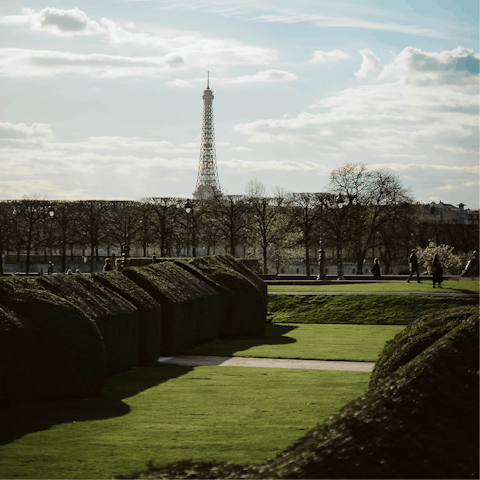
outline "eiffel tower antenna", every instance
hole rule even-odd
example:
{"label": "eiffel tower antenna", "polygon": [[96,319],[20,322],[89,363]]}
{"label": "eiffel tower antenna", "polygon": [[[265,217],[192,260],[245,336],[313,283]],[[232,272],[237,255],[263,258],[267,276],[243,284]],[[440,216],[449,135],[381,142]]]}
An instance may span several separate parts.
{"label": "eiffel tower antenna", "polygon": [[202,133],[198,174],[196,186],[194,194],[194,198],[206,198],[221,192],[217,168],[214,128],[213,107],[213,102],[214,96],[212,91],[209,86],[209,72],[207,72],[207,87],[204,91],[202,96],[204,104],[203,112]]}

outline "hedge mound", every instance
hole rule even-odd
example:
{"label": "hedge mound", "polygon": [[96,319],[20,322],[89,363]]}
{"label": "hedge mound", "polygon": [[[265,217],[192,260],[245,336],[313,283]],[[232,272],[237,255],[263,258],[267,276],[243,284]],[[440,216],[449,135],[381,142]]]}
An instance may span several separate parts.
{"label": "hedge mound", "polygon": [[[479,354],[478,311],[465,319],[407,363],[380,381],[366,393],[343,408],[340,412],[309,432],[288,448],[262,465],[235,465],[227,463],[186,461],[149,469],[119,478],[381,478],[479,478],[479,419],[478,376]],[[425,318],[416,323],[421,327]]]}
{"label": "hedge mound", "polygon": [[466,319],[478,312],[478,306],[466,306],[427,314],[416,320],[395,336],[392,340],[388,341],[375,365],[370,381],[369,387],[373,388],[383,379],[413,359]]}
{"label": "hedge mound", "polygon": [[137,309],[129,302],[114,292],[109,290],[93,280],[90,275],[73,275],[56,274],[42,276],[35,279],[37,285],[77,306],[82,312],[96,323],[102,336],[105,347],[105,357],[107,376],[120,372],[137,365],[139,353],[139,315]]}
{"label": "hedge mound", "polygon": [[108,289],[118,294],[136,307],[139,313],[139,353],[138,364],[144,364],[157,360],[160,354],[161,336],[161,305],[157,302],[144,290],[126,276],[119,272],[109,272],[107,273],[100,273],[92,275],[93,280],[99,283]]}
{"label": "hedge mound", "polygon": [[163,262],[144,267],[132,267],[122,270],[124,274],[155,299],[162,306],[161,355],[172,355],[182,349],[216,338],[218,330],[218,295],[214,288],[199,278],[172,262]]}
{"label": "hedge mound", "polygon": [[218,336],[223,337],[234,336],[263,335],[265,331],[266,316],[265,309],[265,299],[263,293],[263,281],[261,289],[244,275],[238,261],[228,259],[225,254],[212,257],[199,257],[177,262],[176,263],[190,271],[194,275],[212,283],[212,286],[219,292],[219,323]]}
{"label": "hedge mound", "polygon": [[31,323],[22,319],[12,311],[5,307],[0,306],[0,409],[10,406],[30,396],[31,392],[33,358],[34,342],[34,334],[33,327]]}
{"label": "hedge mound", "polygon": [[[105,378],[105,361],[104,346],[98,327],[77,308],[69,302],[46,291],[22,288],[18,282],[10,282],[6,280],[0,282],[0,304],[12,311],[30,324],[33,332],[33,346],[27,334],[27,338],[17,337],[20,341],[24,340],[23,346],[29,347],[31,353],[21,350],[22,344],[18,343],[12,346],[27,358],[21,367],[27,377],[18,376],[12,388],[25,393],[24,399],[31,397],[45,399],[97,396],[100,392]],[[27,378],[29,369],[31,369],[32,379]],[[13,396],[19,398],[18,394],[12,392]],[[8,368],[8,363],[1,368]],[[31,362],[30,367],[24,363]],[[9,325],[14,319],[10,318]]]}

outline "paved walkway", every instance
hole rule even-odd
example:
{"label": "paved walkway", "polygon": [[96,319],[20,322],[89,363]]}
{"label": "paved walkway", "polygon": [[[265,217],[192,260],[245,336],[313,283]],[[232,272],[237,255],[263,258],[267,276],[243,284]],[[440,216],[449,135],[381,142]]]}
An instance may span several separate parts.
{"label": "paved walkway", "polygon": [[440,292],[378,292],[287,292],[283,291],[279,292],[269,291],[268,294],[271,295],[302,295],[306,296],[335,295],[385,295],[392,296],[390,295],[411,296],[423,296],[446,297],[474,297],[479,298],[479,294],[475,293],[468,293]]}
{"label": "paved walkway", "polygon": [[373,372],[374,362],[331,361],[309,360],[260,358],[240,357],[206,356],[188,355],[180,355],[172,357],[160,357],[157,361],[163,364],[186,366],[233,366],[250,367],[273,368],[304,369],[327,370],[355,371],[362,372]]}

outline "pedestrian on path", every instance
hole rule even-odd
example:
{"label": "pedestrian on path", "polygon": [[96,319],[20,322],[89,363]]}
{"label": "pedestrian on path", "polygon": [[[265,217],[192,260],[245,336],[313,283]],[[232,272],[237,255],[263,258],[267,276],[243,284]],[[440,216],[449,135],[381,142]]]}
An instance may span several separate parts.
{"label": "pedestrian on path", "polygon": [[379,279],[381,278],[381,274],[379,262],[378,258],[375,258],[373,267],[372,267],[371,271],[374,276],[375,279]]}
{"label": "pedestrian on path", "polygon": [[105,263],[102,270],[104,273],[112,270],[112,265],[110,263],[110,258],[106,258],[105,261]]}
{"label": "pedestrian on path", "polygon": [[411,254],[409,258],[410,268],[410,274],[408,279],[407,281],[409,284],[414,274],[416,273],[418,283],[421,283],[420,278],[419,270],[418,259],[416,255],[415,249],[411,249]]}
{"label": "pedestrian on path", "polygon": [[441,284],[443,280],[443,269],[437,253],[434,257],[434,258],[432,266],[433,278],[432,277],[433,284],[433,288],[436,288],[434,284],[438,283],[438,288],[442,288]]}

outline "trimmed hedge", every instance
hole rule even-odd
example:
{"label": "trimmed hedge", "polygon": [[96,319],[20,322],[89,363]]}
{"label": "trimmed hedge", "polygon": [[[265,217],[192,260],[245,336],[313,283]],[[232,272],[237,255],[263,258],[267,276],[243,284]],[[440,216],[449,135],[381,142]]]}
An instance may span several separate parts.
{"label": "trimmed hedge", "polygon": [[[479,316],[477,308],[474,313],[455,325],[408,362],[380,380],[362,396],[351,402],[327,421],[313,429],[285,450],[261,465],[238,465],[229,463],[184,461],[149,469],[118,478],[238,478],[317,478],[381,478],[385,479],[432,478],[479,478],[479,387],[478,368]],[[420,331],[427,322],[432,330],[445,323],[439,316],[436,322],[431,318],[416,321]]]}
{"label": "trimmed hedge", "polygon": [[137,365],[139,353],[139,317],[138,310],[129,302],[114,292],[109,290],[93,280],[90,275],[73,275],[55,274],[41,276],[36,279],[38,285],[56,295],[69,301],[95,322],[103,338],[105,349],[106,373],[110,375],[120,372]]}
{"label": "trimmed hedge", "polygon": [[[22,370],[27,372],[27,376],[15,379],[17,391],[25,393],[25,400],[29,396],[43,399],[94,396],[100,393],[105,377],[105,359],[103,342],[97,326],[77,308],[69,302],[44,290],[22,288],[20,282],[7,281],[0,282],[0,303],[30,323],[33,331],[33,349],[28,334],[23,343],[18,343],[11,347],[19,350],[31,364],[32,379],[29,384],[28,365],[22,365]],[[29,352],[21,350],[22,346],[30,347],[31,356],[29,359]],[[1,368],[8,368],[8,363]],[[20,395],[12,394],[17,399]],[[20,383],[27,382],[26,386]],[[17,337],[17,341],[23,339]]]}
{"label": "trimmed hedge", "polygon": [[478,306],[468,306],[457,308],[449,309],[424,315],[409,325],[391,340],[387,342],[379,358],[375,364],[369,384],[369,388],[375,388],[379,382],[398,369],[409,362],[465,320],[473,315],[478,314]]}
{"label": "trimmed hedge", "polygon": [[139,315],[139,351],[138,364],[144,364],[157,360],[160,354],[161,336],[161,305],[156,301],[144,290],[126,276],[119,272],[110,272],[106,273],[100,273],[92,275],[93,280],[99,283],[108,289],[116,293],[131,303],[138,309]]}
{"label": "trimmed hedge", "polygon": [[144,267],[132,267],[125,269],[122,273],[136,283],[156,300],[162,307],[161,355],[171,355],[183,348],[188,348],[196,344],[211,340],[217,337],[218,327],[218,296],[215,289],[199,278],[172,262],[163,262]]}
{"label": "trimmed hedge", "polygon": [[212,283],[213,287],[219,292],[219,328],[218,333],[219,337],[258,335],[264,335],[265,331],[266,315],[265,307],[266,297],[266,286],[263,290],[263,281],[261,289],[257,286],[243,274],[243,270],[231,255],[220,255],[211,257],[199,257],[175,262],[196,276]]}
{"label": "trimmed hedge", "polygon": [[0,409],[10,406],[31,396],[32,380],[33,353],[34,349],[34,333],[32,324],[16,315],[13,311],[5,307],[0,306]]}

